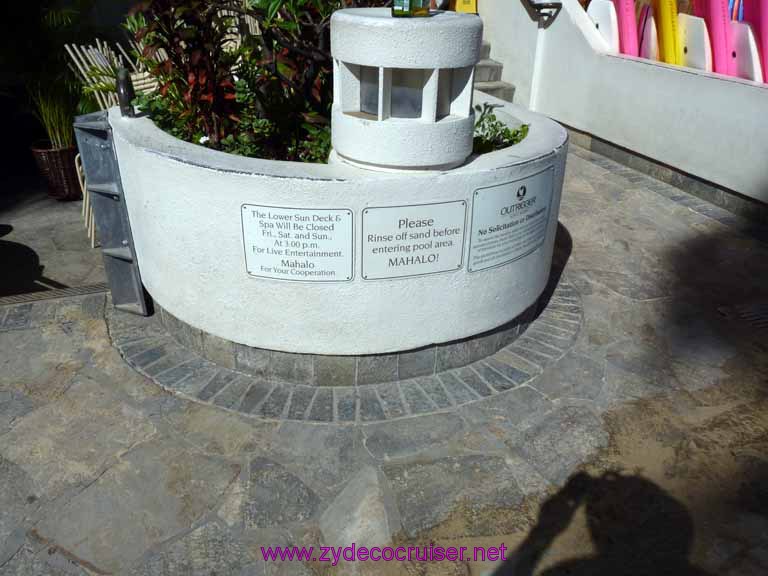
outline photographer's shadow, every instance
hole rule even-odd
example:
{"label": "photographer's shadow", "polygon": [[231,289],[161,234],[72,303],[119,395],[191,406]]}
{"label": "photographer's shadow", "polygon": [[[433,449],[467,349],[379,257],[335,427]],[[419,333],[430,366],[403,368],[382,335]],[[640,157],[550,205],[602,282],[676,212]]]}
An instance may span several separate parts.
{"label": "photographer's shadow", "polygon": [[540,576],[673,576],[710,576],[707,572],[692,565],[688,558],[693,541],[694,529],[692,517],[685,507],[655,484],[640,477],[608,473],[596,478],[580,472],[573,476],[562,490],[542,504],[537,524],[507,562],[495,572],[495,576],[532,576],[541,558],[556,537],[567,529],[575,512],[581,504],[585,504],[588,527],[596,551],[594,555],[565,560],[540,572]]}

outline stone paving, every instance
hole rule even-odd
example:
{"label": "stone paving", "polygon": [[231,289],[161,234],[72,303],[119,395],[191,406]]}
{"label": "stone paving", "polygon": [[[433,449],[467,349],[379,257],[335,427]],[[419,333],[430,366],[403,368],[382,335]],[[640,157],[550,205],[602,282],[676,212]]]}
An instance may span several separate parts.
{"label": "stone paving", "polygon": [[48,197],[45,189],[30,188],[19,194],[7,209],[0,211],[0,261],[14,273],[0,276],[0,297],[29,292],[97,284],[106,281],[100,250],[91,248],[81,216],[82,202],[61,202]]}
{"label": "stone paving", "polygon": [[[520,517],[509,513],[564,485],[578,468],[612,445],[606,418],[636,400],[714,389],[726,382],[765,382],[768,368],[764,338],[740,311],[767,301],[768,246],[741,220],[574,145],[569,156],[561,217],[566,268],[537,318],[509,347],[465,368],[391,385],[312,387],[258,379],[190,355],[156,319],[141,319],[113,311],[106,293],[0,307],[0,562],[0,575],[76,574],[211,575],[341,574],[374,569],[353,565],[333,571],[319,564],[263,562],[258,547],[273,545],[379,545],[420,540],[438,532],[464,538],[492,538],[519,529]],[[481,574],[472,566],[444,563],[436,571],[403,569],[404,574]]]}

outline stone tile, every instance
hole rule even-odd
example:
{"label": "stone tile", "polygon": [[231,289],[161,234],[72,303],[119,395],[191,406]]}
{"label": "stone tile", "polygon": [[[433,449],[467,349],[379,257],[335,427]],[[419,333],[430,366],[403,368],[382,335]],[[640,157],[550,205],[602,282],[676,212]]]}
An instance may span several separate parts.
{"label": "stone tile", "polygon": [[435,371],[439,372],[464,366],[470,363],[471,353],[471,349],[467,340],[462,342],[440,345],[436,347]]}
{"label": "stone tile", "polygon": [[429,398],[419,386],[416,380],[401,382],[400,387],[411,414],[423,414],[435,411],[436,407]]}
{"label": "stone tile", "polygon": [[26,529],[32,523],[26,518],[33,515],[37,506],[36,502],[41,495],[37,491],[32,479],[20,466],[0,456],[0,484],[2,488],[0,495],[0,571],[2,574],[2,568],[24,542]]}
{"label": "stone tile", "polygon": [[250,528],[261,528],[287,525],[306,521],[316,513],[320,502],[318,496],[299,478],[274,461],[261,457],[257,457],[250,460],[247,493],[244,509],[245,527]]}
{"label": "stone tile", "polygon": [[495,353],[501,346],[501,335],[499,331],[495,331],[495,332],[470,339],[467,343],[469,350],[469,363],[474,362],[478,360],[483,359]]}
{"label": "stone tile", "polygon": [[363,445],[361,431],[355,426],[320,425],[315,422],[287,421],[281,423],[277,433],[272,436],[269,444],[258,454],[278,463],[297,476],[322,499],[334,498],[348,480],[359,471],[360,467],[373,462]]}
{"label": "stone tile", "polygon": [[452,405],[451,401],[437,376],[431,376],[415,379],[418,384],[424,391],[438,408],[447,408]]}
{"label": "stone tile", "polygon": [[400,353],[398,359],[399,379],[404,380],[420,376],[430,375],[435,372],[435,347],[430,347],[420,350]]}
{"label": "stone tile", "polygon": [[16,421],[22,418],[35,408],[35,404],[31,398],[20,392],[13,390],[0,390],[0,436],[8,431]]}
{"label": "stone tile", "polygon": [[155,433],[155,428],[148,418],[114,393],[109,384],[78,377],[60,398],[19,418],[0,444],[0,455],[22,467],[33,480],[37,489],[51,499],[81,489],[115,463],[118,455],[138,443],[146,440]]}
{"label": "stone tile", "polygon": [[244,454],[267,449],[273,440],[281,423],[251,418],[225,411],[215,406],[193,402],[184,402],[184,410],[166,414],[165,419],[175,437],[202,452],[218,456],[238,458]]}
{"label": "stone tile", "polygon": [[506,377],[502,374],[495,370],[485,361],[481,361],[472,365],[471,370],[464,375],[466,383],[472,378],[472,372],[480,376],[482,385],[487,384],[493,391],[502,392],[513,388],[518,385]]}
{"label": "stone tile", "polygon": [[608,437],[599,419],[589,410],[581,406],[562,406],[549,413],[546,417],[523,433],[519,450],[540,474],[555,485],[562,485],[581,463],[585,461],[607,443]]}
{"label": "stone tile", "polygon": [[124,358],[129,359],[143,352],[150,350],[158,345],[162,342],[168,342],[168,339],[159,339],[155,337],[143,337],[138,339],[134,339],[127,343],[118,345],[119,350]]}
{"label": "stone tile", "polygon": [[561,355],[561,351],[557,348],[537,340],[528,337],[527,332],[516,340],[515,344],[529,351],[534,352],[539,355],[545,356],[551,359],[556,359]]}
{"label": "stone tile", "polygon": [[277,384],[272,390],[269,396],[261,405],[258,412],[260,415],[271,418],[278,418],[282,417],[287,402],[289,398],[291,388],[288,386]]}
{"label": "stone tile", "polygon": [[205,357],[214,362],[220,366],[232,369],[236,368],[235,354],[234,350],[233,343],[206,332],[202,332],[202,350]]}
{"label": "stone tile", "polygon": [[196,351],[202,351],[202,332],[183,321],[180,320],[164,309],[161,309],[161,313],[164,324],[173,337],[181,344]]}
{"label": "stone tile", "polygon": [[182,364],[155,377],[154,379],[157,383],[190,395],[195,395],[209,382],[216,372],[214,365],[209,362],[198,357],[195,357],[190,360]]}
{"label": "stone tile", "polygon": [[374,387],[377,393],[387,418],[396,418],[401,417],[407,414],[407,410],[404,404],[399,385],[396,383],[390,383],[386,384],[381,384]]}
{"label": "stone tile", "polygon": [[478,395],[465,386],[461,379],[456,375],[455,371],[439,373],[438,377],[448,394],[452,397],[455,404],[461,404],[475,400],[479,397]]}
{"label": "stone tile", "polygon": [[357,411],[357,391],[339,388],[333,389],[336,405],[336,416],[339,422],[355,422]]}
{"label": "stone tile", "polygon": [[523,496],[517,484],[513,473],[503,457],[473,455],[457,457],[451,456],[428,462],[383,464],[382,468],[393,489],[405,532],[410,537],[414,537],[421,532],[431,528],[444,520],[461,506],[469,511],[463,515],[467,523],[459,534],[468,535],[486,535],[491,531],[485,523],[488,519],[481,515],[473,516],[471,512],[489,509],[512,508],[520,503]]}
{"label": "stone tile", "polygon": [[573,337],[575,331],[570,326],[565,327],[546,318],[538,318],[534,324],[532,324],[530,329],[532,333],[536,333],[538,331],[542,332],[548,335],[551,335],[562,340],[567,340]]}
{"label": "stone tile", "polygon": [[277,379],[292,383],[312,384],[314,378],[313,367],[313,359],[311,355],[297,354],[292,354],[283,352],[273,351],[270,358],[269,374]]}
{"label": "stone tile", "polygon": [[[483,378],[481,373],[477,372],[471,367],[466,367],[453,372],[468,388],[470,388],[480,396],[483,397],[493,395],[493,389],[489,387],[488,382]],[[497,376],[501,380],[500,375],[494,373],[490,375],[492,380]]]}
{"label": "stone tile", "polygon": [[156,362],[177,348],[171,344],[160,344],[139,353],[130,358],[132,365],[141,369],[145,369],[148,366]]}
{"label": "stone tile", "polygon": [[534,388],[552,399],[569,398],[574,399],[595,400],[600,396],[605,384],[605,374],[604,361],[596,361],[589,357],[569,351],[558,363],[546,368],[539,377],[530,384]]}
{"label": "stone tile", "polygon": [[516,342],[504,349],[510,351],[516,354],[525,360],[538,366],[543,367],[551,363],[554,359],[552,357],[540,353],[527,347],[522,347]]}
{"label": "stone tile", "polygon": [[50,512],[38,525],[39,534],[96,568],[95,573],[122,573],[151,549],[186,530],[212,509],[226,489],[240,473],[239,466],[199,454],[163,438],[158,438],[133,449],[99,477],[97,481],[58,508]]}
{"label": "stone tile", "polygon": [[200,400],[207,401],[212,398],[222,390],[231,382],[237,378],[238,374],[221,368],[197,395]]}
{"label": "stone tile", "polygon": [[487,426],[499,432],[495,434],[511,446],[517,446],[520,437],[519,433],[543,419],[553,409],[554,404],[540,393],[527,386],[520,387],[484,400],[467,405],[461,408],[461,412],[470,423],[477,426]]}
{"label": "stone tile", "polygon": [[359,357],[357,363],[357,384],[362,385],[396,381],[398,378],[398,354],[384,354],[386,355],[365,356]]}
{"label": "stone tile", "polygon": [[379,547],[391,545],[393,536],[401,530],[399,514],[390,489],[382,474],[370,465],[361,468],[329,506],[320,518],[319,525],[323,535],[323,540],[326,545],[338,547],[352,546]]}
{"label": "stone tile", "polygon": [[217,394],[213,400],[213,403],[218,406],[229,409],[236,409],[239,405],[245,394],[250,387],[252,381],[250,377],[243,375],[238,375],[238,377],[229,383],[226,388]]}
{"label": "stone tile", "polygon": [[316,392],[316,388],[307,386],[295,386],[291,397],[290,404],[288,409],[287,418],[295,420],[303,420],[314,397]]}
{"label": "stone tile", "polygon": [[174,576],[182,574],[199,575],[227,574],[236,575],[253,561],[244,545],[239,539],[231,534],[227,527],[214,522],[210,522],[193,530],[180,539],[165,546],[138,567],[130,571],[130,576]]}
{"label": "stone tile", "polygon": [[143,372],[148,376],[153,379],[157,377],[161,374],[197,358],[194,353],[178,345],[173,349],[169,349],[167,354],[158,360],[143,368]]}
{"label": "stone tile", "polygon": [[267,398],[272,389],[273,385],[263,381],[252,380],[250,387],[244,396],[240,406],[239,410],[246,413],[254,412],[255,410],[265,398]]}
{"label": "stone tile", "polygon": [[359,412],[360,420],[364,422],[384,420],[386,417],[375,390],[374,387],[367,386],[359,388],[358,401],[359,399]]}
{"label": "stone tile", "polygon": [[527,330],[526,334],[530,337],[548,344],[557,348],[561,351],[564,351],[570,348],[573,342],[573,341],[569,334],[564,337],[563,333],[549,328],[543,324],[536,323]]}
{"label": "stone tile", "polygon": [[271,351],[246,346],[238,344],[233,344],[235,357],[235,368],[242,371],[258,377],[264,378],[268,377],[271,360]]}
{"label": "stone tile", "polygon": [[499,332],[498,337],[498,344],[499,348],[503,348],[516,340],[521,332],[527,325],[528,321],[523,319],[522,316],[516,319],[516,324]]}
{"label": "stone tile", "polygon": [[379,460],[388,461],[393,459],[414,457],[420,454],[434,452],[438,449],[449,445],[465,433],[465,425],[461,417],[454,413],[438,413],[415,418],[402,419],[395,425],[388,422],[364,425],[362,429],[366,448],[373,457]]}
{"label": "stone tile", "polygon": [[86,572],[55,548],[46,546],[37,539],[32,537],[26,537],[17,542],[13,542],[13,551],[7,559],[3,559],[2,576],[91,576]]}
{"label": "stone tile", "polygon": [[314,382],[320,386],[351,386],[355,385],[356,373],[356,358],[349,356],[323,356],[319,355],[314,357]]}
{"label": "stone tile", "polygon": [[311,408],[308,418],[310,420],[322,422],[330,422],[334,420],[333,390],[330,388],[320,387],[318,391]]}
{"label": "stone tile", "polygon": [[577,304],[571,304],[560,302],[551,299],[547,306],[547,310],[555,312],[560,312],[569,313],[574,315],[578,317],[581,313],[581,306]]}
{"label": "stone tile", "polygon": [[488,358],[483,362],[504,376],[516,385],[520,385],[530,381],[533,375],[512,364],[509,355],[497,355],[499,356]]}
{"label": "stone tile", "polygon": [[2,330],[14,330],[26,328],[29,325],[33,304],[22,304],[14,306],[8,308],[2,325]]}

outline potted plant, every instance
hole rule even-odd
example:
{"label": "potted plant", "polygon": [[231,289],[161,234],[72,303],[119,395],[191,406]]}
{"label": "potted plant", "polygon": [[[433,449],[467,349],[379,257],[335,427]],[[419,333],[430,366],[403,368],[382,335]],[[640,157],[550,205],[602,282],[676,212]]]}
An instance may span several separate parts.
{"label": "potted plant", "polygon": [[82,16],[90,9],[93,0],[77,0],[73,2],[63,2],[59,0],[49,0],[42,3],[34,31],[30,32],[28,41],[28,61],[23,68],[23,78],[33,111],[43,128],[47,138],[33,144],[32,153],[38,167],[47,182],[50,196],[62,200],[74,200],[82,198],[75,163],[77,152],[72,124],[75,114],[87,111],[89,107],[81,98],[80,89],[66,63],[64,48],[65,42],[74,40],[83,30]]}
{"label": "potted plant", "polygon": [[67,87],[54,84],[46,89],[41,86],[31,95],[36,114],[45,130],[48,140],[33,144],[32,153],[40,171],[46,179],[50,196],[62,200],[76,200],[81,198],[81,192],[75,166],[75,158],[77,153],[72,126],[76,102]]}

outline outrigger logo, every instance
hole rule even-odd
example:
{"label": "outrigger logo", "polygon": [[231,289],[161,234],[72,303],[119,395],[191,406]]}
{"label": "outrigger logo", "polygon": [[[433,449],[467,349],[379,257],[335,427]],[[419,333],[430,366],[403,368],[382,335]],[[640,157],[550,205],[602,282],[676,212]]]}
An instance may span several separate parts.
{"label": "outrigger logo", "polygon": [[500,215],[516,215],[528,209],[536,203],[536,195],[526,200],[527,190],[526,185],[521,185],[516,192],[517,202],[507,206],[502,207],[500,211]]}

